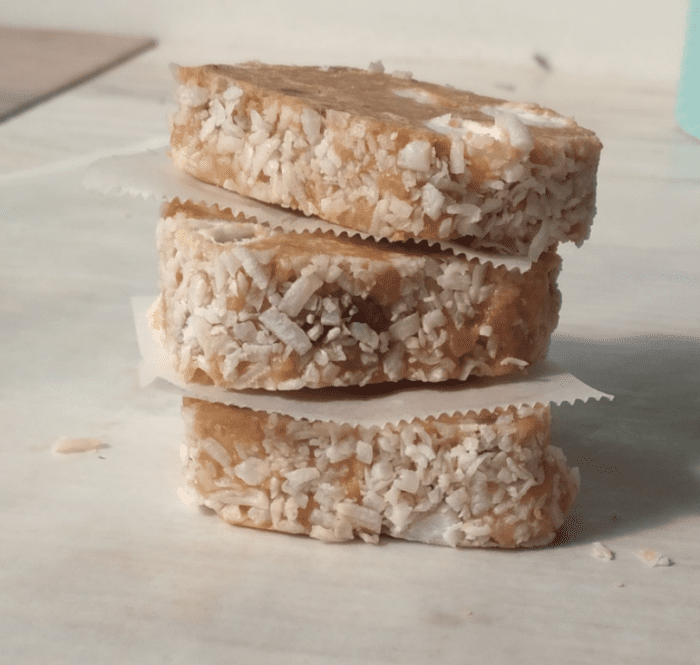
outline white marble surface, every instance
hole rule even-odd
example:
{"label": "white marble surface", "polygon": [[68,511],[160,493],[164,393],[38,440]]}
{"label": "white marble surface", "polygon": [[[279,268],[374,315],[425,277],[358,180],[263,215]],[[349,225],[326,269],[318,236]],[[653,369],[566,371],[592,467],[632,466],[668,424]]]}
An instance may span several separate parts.
{"label": "white marble surface", "polygon": [[[439,73],[417,60],[387,64],[486,93],[533,100],[554,107],[596,130],[606,144],[599,180],[599,214],[590,240],[580,249],[565,247],[561,286],[565,302],[550,356],[597,389],[617,395],[615,401],[560,407],[555,412],[554,438],[582,472],[582,495],[557,547],[522,552],[459,551],[386,540],[381,546],[327,545],[311,540],[229,527],[215,518],[183,507],[178,499],[180,426],[176,396],[137,388],[137,348],[130,315],[130,296],[153,294],[156,282],[154,232],[157,208],[152,202],[96,196],[81,189],[82,169],[94,156],[156,143],[163,134],[171,87],[164,55],[158,50],[0,126],[0,423],[0,663],[379,663],[699,663],[700,583],[700,145],[681,134],[673,122],[674,84],[571,79],[533,69],[444,64]],[[99,437],[107,446],[96,452],[57,456],[50,448],[61,437]],[[674,561],[671,567],[649,568],[635,556],[641,548],[654,548]],[[602,539],[617,555],[611,562],[591,557],[591,544]]]}
{"label": "white marble surface", "polygon": [[58,2],[7,2],[0,4],[0,23],[148,35],[158,39],[169,58],[180,58],[184,49],[205,60],[230,61],[227,54],[236,49],[242,58],[300,60],[313,64],[326,57],[332,61],[365,66],[367,59],[412,56],[424,62],[432,61],[434,67],[462,61],[484,60],[489,62],[532,63],[535,53],[543,57],[554,70],[608,75],[615,73],[645,79],[664,80],[678,76],[689,0],[666,0],[662,2],[587,0],[584,6],[565,0],[531,0],[522,3],[511,0],[433,0],[429,5],[421,0],[359,0],[334,4],[323,0],[260,0],[252,2],[209,0],[199,5],[188,0],[169,0],[166,10],[160,0],[115,0],[107,6],[90,0],[62,0]]}

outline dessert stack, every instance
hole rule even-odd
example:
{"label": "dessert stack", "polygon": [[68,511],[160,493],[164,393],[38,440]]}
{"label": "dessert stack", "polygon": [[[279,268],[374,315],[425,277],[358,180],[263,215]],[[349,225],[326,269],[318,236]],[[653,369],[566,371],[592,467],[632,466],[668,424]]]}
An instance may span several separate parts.
{"label": "dessert stack", "polygon": [[[191,397],[182,400],[186,434],[185,474],[191,494],[232,524],[313,536],[324,541],[378,540],[380,534],[443,545],[521,547],[550,543],[578,492],[578,476],[551,441],[549,401],[474,408],[474,399],[493,384],[515,383],[545,358],[561,302],[556,282],[561,262],[556,252],[558,242],[584,242],[594,215],[596,172],[601,146],[595,135],[568,118],[533,104],[518,104],[412,80],[406,73],[386,74],[378,62],[367,69],[270,66],[254,62],[238,66],[176,67],[178,108],[171,118],[170,158],[181,172],[232,193],[239,205],[173,196],[164,205],[157,235],[161,293],[150,317],[172,366],[183,381],[249,397],[283,394],[296,406],[286,412]],[[405,405],[404,412],[366,422],[347,416],[371,399]],[[471,408],[444,411],[441,395],[469,394]],[[329,403],[327,417],[305,417],[305,403]],[[416,399],[427,399],[430,406],[415,416]]]}

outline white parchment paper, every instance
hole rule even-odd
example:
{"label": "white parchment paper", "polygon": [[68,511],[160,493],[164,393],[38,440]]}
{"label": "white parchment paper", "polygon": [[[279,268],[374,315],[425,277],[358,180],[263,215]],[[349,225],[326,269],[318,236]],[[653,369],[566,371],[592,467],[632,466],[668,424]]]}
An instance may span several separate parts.
{"label": "white parchment paper", "polygon": [[[370,234],[332,224],[312,216],[308,217],[298,212],[270,205],[237,194],[228,190],[202,182],[175,167],[167,155],[166,148],[127,155],[117,155],[96,160],[86,171],[83,182],[88,189],[106,194],[139,196],[145,199],[153,198],[157,201],[168,201],[177,198],[181,201],[191,201],[198,204],[216,205],[223,209],[229,208],[234,215],[242,214],[272,228],[286,232],[320,231],[339,236],[371,238]],[[467,257],[498,266],[503,265],[509,270],[527,271],[533,263],[526,257],[503,256],[470,250],[458,244],[444,241],[424,240],[420,242]]]}
{"label": "white parchment paper", "polygon": [[613,397],[588,386],[554,363],[545,361],[518,375],[496,379],[475,379],[468,382],[450,382],[446,384],[429,384],[406,382],[355,387],[272,392],[258,390],[236,391],[184,381],[174,369],[175,364],[157,340],[149,321],[148,311],[154,303],[152,298],[132,298],[132,305],[142,363],[139,368],[140,383],[144,387],[149,385],[190,397],[287,415],[300,419],[317,420],[368,426],[386,424],[444,414],[476,412],[514,405],[557,404]]}

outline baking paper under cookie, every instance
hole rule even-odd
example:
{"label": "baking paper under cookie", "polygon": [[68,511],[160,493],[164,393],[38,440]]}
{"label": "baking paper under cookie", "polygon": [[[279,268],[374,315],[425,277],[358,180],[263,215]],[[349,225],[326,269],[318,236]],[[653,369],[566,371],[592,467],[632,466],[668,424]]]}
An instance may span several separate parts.
{"label": "baking paper under cookie", "polygon": [[340,422],[365,426],[382,425],[443,414],[449,415],[524,405],[573,403],[578,400],[613,398],[586,385],[554,363],[547,361],[538,364],[522,375],[505,379],[480,379],[444,384],[418,384],[414,381],[349,388],[311,389],[285,392],[245,391],[230,391],[213,386],[184,382],[174,369],[174,364],[157,342],[150,325],[148,311],[153,304],[154,298],[132,298],[132,305],[142,363],[139,369],[141,386],[152,385],[185,396],[273,413],[280,413],[299,419]]}
{"label": "baking paper under cookie", "polygon": [[[329,223],[317,218],[257,201],[200,181],[176,168],[167,156],[165,150],[126,155],[118,155],[98,160],[87,170],[83,182],[87,188],[101,193],[121,195],[126,194],[163,201],[177,199],[231,210],[234,215],[241,214],[273,228],[287,232],[320,231],[339,236],[371,238],[370,234]],[[450,242],[423,240],[430,246],[438,245],[441,249],[497,266],[503,265],[509,270],[527,271],[533,263],[528,258],[493,254],[469,250],[458,244]],[[417,244],[409,240],[407,244]]]}

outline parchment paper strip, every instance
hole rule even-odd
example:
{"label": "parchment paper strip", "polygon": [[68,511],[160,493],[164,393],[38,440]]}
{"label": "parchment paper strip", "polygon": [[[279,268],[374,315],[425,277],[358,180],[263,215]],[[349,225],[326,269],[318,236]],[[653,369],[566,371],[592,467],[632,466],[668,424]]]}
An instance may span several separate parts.
{"label": "parchment paper strip", "polygon": [[284,414],[300,419],[340,422],[363,426],[382,425],[443,414],[465,413],[523,404],[558,404],[612,397],[586,385],[554,363],[546,361],[532,367],[526,374],[505,379],[471,380],[467,383],[429,384],[406,382],[359,387],[276,392],[256,391],[229,391],[221,388],[184,382],[178,375],[170,358],[158,343],[149,323],[148,311],[154,298],[132,298],[132,305],[142,363],[139,369],[141,386],[151,385],[186,396],[259,410]]}
{"label": "parchment paper strip", "polygon": [[[82,182],[89,189],[103,193],[120,195],[127,194],[164,201],[176,198],[230,209],[235,214],[241,213],[273,228],[288,232],[314,231],[318,230],[340,236],[370,238],[369,234],[332,224],[315,217],[309,217],[297,212],[266,204],[200,181],[176,168],[163,150],[150,151],[129,155],[118,155],[98,160],[89,167]],[[456,243],[424,240],[429,245],[435,245],[471,259],[476,258],[482,263],[490,263],[496,266],[503,265],[509,270],[527,271],[533,263],[526,257],[504,256],[469,250]]]}

